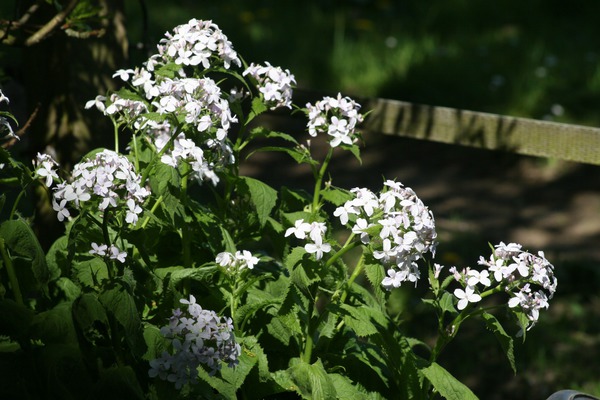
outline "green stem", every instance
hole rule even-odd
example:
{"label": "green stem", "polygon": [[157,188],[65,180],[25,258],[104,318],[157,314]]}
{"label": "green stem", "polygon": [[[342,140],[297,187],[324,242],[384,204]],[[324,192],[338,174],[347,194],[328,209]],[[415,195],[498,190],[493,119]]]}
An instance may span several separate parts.
{"label": "green stem", "polygon": [[[182,240],[183,262],[184,267],[192,267],[191,240],[191,236],[189,228],[187,224],[182,224],[184,225],[180,228],[180,232]],[[180,194],[182,203],[185,204],[186,194],[187,196],[188,180],[188,172],[190,168],[188,164],[184,164],[182,168],[183,168],[183,175],[181,181],[181,192]]]}
{"label": "green stem", "polygon": [[340,304],[343,304],[348,296],[349,290],[351,286],[356,279],[362,272],[364,269],[365,265],[364,258],[364,254],[362,254],[350,277],[345,285],[345,288],[340,298]]}
{"label": "green stem", "polygon": [[329,163],[332,157],[333,152],[333,148],[330,147],[325,159],[316,177],[316,180],[312,205],[311,211],[313,214],[316,213],[319,207],[321,187],[323,178]]}
{"label": "green stem", "polygon": [[140,170],[139,163],[139,154],[138,150],[137,137],[134,135],[132,139],[133,143],[134,156],[135,170],[138,171]]}
{"label": "green stem", "polygon": [[10,177],[12,178],[4,178],[0,179],[0,184],[7,185],[11,185],[18,184],[19,182],[19,178],[15,177]]}
{"label": "green stem", "polygon": [[[163,196],[161,195],[156,201],[152,208],[151,207],[150,213],[153,214],[155,213],[158,207],[159,207],[163,200]],[[147,225],[150,219],[149,215],[148,217],[147,215],[141,226],[142,229],[146,228]]]}
{"label": "green stem", "polygon": [[118,128],[118,124],[113,124],[114,130],[115,153],[119,153],[119,141]]}
{"label": "green stem", "polygon": [[0,237],[0,252],[2,256],[3,261],[6,268],[10,283],[12,288],[16,303],[21,306],[24,305],[21,291],[17,276],[11,259],[7,251],[5,244],[4,238]]}
{"label": "green stem", "polygon": [[[110,212],[108,208],[104,212],[102,223],[102,230],[105,243],[109,248],[112,244],[108,230],[108,223]],[[114,279],[115,273],[114,274],[115,265],[114,260],[113,262],[107,262],[107,270],[110,280]]]}
{"label": "green stem", "polygon": [[15,217],[14,216],[16,213],[18,205],[21,199],[25,193],[25,190],[21,190],[19,194],[15,200],[9,216],[9,220],[11,220]]}

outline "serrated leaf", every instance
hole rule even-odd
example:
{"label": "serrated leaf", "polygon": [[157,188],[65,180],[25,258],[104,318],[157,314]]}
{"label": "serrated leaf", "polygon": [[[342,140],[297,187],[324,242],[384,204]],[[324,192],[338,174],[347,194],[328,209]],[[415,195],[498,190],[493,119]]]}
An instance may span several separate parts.
{"label": "serrated leaf", "polygon": [[244,188],[250,199],[252,205],[257,214],[260,225],[264,226],[269,216],[277,201],[277,191],[268,185],[261,181],[250,177],[240,177],[240,186]]}
{"label": "serrated leaf", "polygon": [[104,307],[106,311],[114,316],[119,324],[123,327],[125,339],[130,346],[134,353],[140,356],[146,352],[144,344],[142,326],[139,314],[133,297],[125,287],[118,282],[114,287],[103,292],[98,298],[100,302]]}
{"label": "serrated leaf", "polygon": [[247,347],[243,345],[242,351],[238,359],[238,364],[234,367],[223,366],[221,370],[221,377],[231,385],[236,392],[243,384],[250,372],[258,362],[258,357]]}
{"label": "serrated leaf", "polygon": [[485,312],[481,315],[486,324],[486,328],[494,333],[495,336],[499,342],[505,354],[514,373],[516,374],[516,366],[514,352],[514,343],[512,337],[508,335],[496,317],[491,314]]}
{"label": "serrated leaf", "polygon": [[313,364],[309,364],[303,361],[299,360],[296,362],[292,362],[290,368],[288,369],[290,378],[297,388],[296,391],[305,399],[333,399],[337,398],[336,391],[333,381],[328,375],[319,359]]}
{"label": "serrated leaf", "polygon": [[361,165],[362,165],[362,160],[360,154],[360,149],[358,145],[349,145],[341,144],[340,147],[351,152]]}
{"label": "serrated leaf", "polygon": [[478,400],[477,396],[466,386],[449,373],[448,371],[438,364],[434,362],[432,363],[423,360],[419,362],[419,370],[427,380],[429,380],[433,386],[441,396],[449,400]]}
{"label": "serrated leaf", "polygon": [[252,99],[251,109],[248,116],[247,120],[245,121],[245,125],[246,125],[256,117],[266,111],[267,111],[267,107],[266,106],[260,97],[257,96]]}
{"label": "serrated leaf", "polygon": [[344,321],[348,327],[354,331],[357,335],[362,337],[376,334],[381,330],[386,328],[389,322],[385,314],[384,314],[378,309],[370,307],[366,305],[354,306],[346,304],[342,304],[341,307],[346,313],[344,316]]}
{"label": "serrated leaf", "polygon": [[78,262],[74,262],[72,267],[74,276],[81,284],[90,287],[95,287],[100,285],[102,281],[107,280],[109,276],[108,271],[108,267],[103,259],[97,257],[93,257],[86,260]]}
{"label": "serrated leaf", "polygon": [[383,304],[386,298],[386,293],[383,289],[381,284],[383,280],[386,276],[384,267],[380,264],[376,263],[370,263],[365,265],[365,273],[369,282],[373,288],[374,294],[378,301]]}
{"label": "serrated leaf", "polygon": [[340,374],[332,374],[328,374],[336,390],[337,399],[342,400],[350,399],[355,400],[368,400],[372,398],[367,395],[366,391],[358,385],[353,383],[348,377]]}

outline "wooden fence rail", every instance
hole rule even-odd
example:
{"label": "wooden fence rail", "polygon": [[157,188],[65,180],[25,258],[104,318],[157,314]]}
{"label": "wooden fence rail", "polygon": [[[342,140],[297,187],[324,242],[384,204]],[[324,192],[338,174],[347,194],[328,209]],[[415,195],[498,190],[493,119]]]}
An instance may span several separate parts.
{"label": "wooden fence rail", "polygon": [[[583,163],[600,165],[600,128],[575,125],[507,116],[442,107],[423,105],[388,99],[362,99],[363,111],[372,110],[362,127],[365,131],[376,132],[384,134],[487,149],[508,151],[519,154],[561,159]],[[314,102],[323,97],[312,92],[300,91],[299,98]]]}

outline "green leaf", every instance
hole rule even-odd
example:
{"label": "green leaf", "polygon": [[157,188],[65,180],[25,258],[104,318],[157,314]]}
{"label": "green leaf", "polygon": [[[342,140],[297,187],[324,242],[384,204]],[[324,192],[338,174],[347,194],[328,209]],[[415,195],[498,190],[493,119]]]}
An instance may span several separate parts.
{"label": "green leaf", "polygon": [[295,145],[298,144],[297,140],[292,136],[286,133],[271,130],[265,127],[260,126],[260,127],[253,128],[250,132],[250,136],[252,139],[259,138],[277,138],[282,139]]}
{"label": "green leaf", "polygon": [[68,274],[70,263],[68,256],[68,240],[67,236],[61,236],[52,244],[45,257],[51,276],[51,280],[59,277],[57,276]]}
{"label": "green leaf", "polygon": [[107,290],[100,294],[99,299],[106,311],[114,316],[117,321],[124,329],[124,337],[134,353],[140,356],[144,354],[146,350],[144,344],[142,326],[139,314],[134,299],[127,289],[123,285],[118,282],[115,286]]}
{"label": "green leaf", "polygon": [[223,366],[221,373],[222,378],[230,384],[235,392],[243,385],[245,380],[254,366],[258,363],[258,358],[255,353],[244,346],[241,354],[238,359],[239,362],[237,366],[233,367]]}
{"label": "green leaf", "polygon": [[336,390],[337,399],[342,400],[350,399],[355,400],[369,400],[374,398],[368,395],[366,391],[362,387],[358,385],[353,383],[347,376],[339,374],[332,374],[328,374],[330,379],[331,379]]}
{"label": "green leaf", "polygon": [[223,238],[223,247],[224,251],[226,251],[234,255],[237,250],[235,243],[232,238],[228,231],[221,225],[219,225]]}
{"label": "green leaf", "polygon": [[360,156],[360,149],[358,145],[349,145],[341,144],[340,147],[351,152],[354,156],[359,162],[361,164],[362,164],[362,160]]}
{"label": "green leaf", "polygon": [[321,192],[323,199],[331,203],[336,206],[342,206],[346,201],[350,200],[355,197],[347,190],[331,186]]}
{"label": "green leaf", "polygon": [[3,238],[6,246],[9,250],[23,294],[34,293],[40,290],[46,295],[48,295],[48,283],[50,279],[50,272],[47,265],[45,254],[36,236],[28,224],[22,219],[4,221],[0,226],[0,238]]}
{"label": "green leaf", "polygon": [[287,313],[289,314],[280,315],[273,318],[267,326],[267,330],[271,336],[286,346],[290,345],[290,340],[296,335],[302,333],[302,329],[299,321],[295,313]]}
{"label": "green leaf", "polygon": [[382,305],[385,301],[387,294],[382,287],[381,283],[386,276],[384,266],[378,263],[366,263],[365,268],[365,273],[368,280],[373,288],[374,294],[377,299]]}
{"label": "green leaf", "polygon": [[89,400],[104,400],[109,398],[114,399],[127,399],[136,400],[134,399],[144,400],[145,396],[137,379],[135,372],[131,366],[116,366],[101,370],[99,379],[90,392]]}
{"label": "green leaf", "polygon": [[103,281],[108,279],[108,267],[103,259],[98,257],[94,257],[78,262],[74,262],[72,268],[74,277],[83,285],[89,287],[98,287]]}
{"label": "green leaf", "polygon": [[71,311],[72,307],[72,303],[68,302],[62,302],[51,309],[35,315],[32,322],[31,331],[34,337],[42,340],[45,344],[54,343],[71,343],[76,341],[76,334]]}
{"label": "green leaf", "polygon": [[444,292],[442,295],[441,299],[439,301],[439,307],[441,308],[442,312],[447,312],[453,314],[457,314],[458,312],[455,307],[454,302],[455,304],[455,296],[452,294],[448,292]]}
{"label": "green leaf", "polygon": [[303,361],[296,359],[292,359],[290,368],[288,369],[291,380],[297,387],[296,391],[305,399],[333,399],[337,398],[336,389],[332,380],[325,370],[320,360],[318,360],[313,364],[309,364]]}
{"label": "green leaf", "polygon": [[60,277],[55,283],[56,287],[63,293],[64,297],[67,301],[74,301],[78,297],[79,297],[81,293],[81,289],[67,277]]}
{"label": "green leaf", "polygon": [[277,201],[277,191],[261,181],[248,177],[240,177],[240,186],[245,193],[249,195],[251,203],[258,216],[259,222],[261,226],[264,226],[269,216]]}
{"label": "green leaf", "polygon": [[252,99],[252,103],[250,112],[246,121],[245,124],[246,125],[256,117],[267,110],[266,106],[260,97],[257,96]]}
{"label": "green leaf", "polygon": [[434,362],[430,363],[424,360],[420,360],[419,365],[419,370],[427,380],[429,380],[433,386],[439,393],[443,397],[449,400],[478,400],[477,396],[466,386],[449,373],[448,371],[438,364]]}
{"label": "green leaf", "polygon": [[296,147],[292,148],[277,146],[265,146],[257,149],[248,155],[249,157],[256,152],[281,152],[286,153],[290,156],[299,164],[306,163],[312,165],[318,165],[318,162],[310,157],[310,153],[300,148]]}
{"label": "green leaf", "polygon": [[512,337],[508,335],[496,317],[489,313],[485,312],[481,315],[486,324],[486,328],[494,333],[495,336],[499,342],[507,358],[514,373],[516,374],[516,366],[514,352],[514,343]]}
{"label": "green leaf", "polygon": [[389,322],[385,314],[379,309],[367,306],[363,304],[358,306],[354,306],[342,303],[341,308],[346,312],[344,316],[344,321],[350,329],[352,329],[359,336],[368,336],[376,334],[381,330],[386,328]]}
{"label": "green leaf", "polygon": [[5,335],[15,340],[28,340],[29,327],[33,319],[33,312],[25,306],[17,303],[11,299],[0,299],[0,337]]}
{"label": "green leaf", "polygon": [[167,350],[169,346],[167,341],[164,336],[160,331],[158,327],[149,323],[144,323],[143,330],[143,334],[147,349],[146,353],[142,357],[144,360],[149,361],[160,357],[163,351]]}
{"label": "green leaf", "polygon": [[163,65],[156,69],[154,73],[158,76],[161,76],[173,79],[177,77],[179,72],[182,68],[182,66],[173,62],[171,62]]}

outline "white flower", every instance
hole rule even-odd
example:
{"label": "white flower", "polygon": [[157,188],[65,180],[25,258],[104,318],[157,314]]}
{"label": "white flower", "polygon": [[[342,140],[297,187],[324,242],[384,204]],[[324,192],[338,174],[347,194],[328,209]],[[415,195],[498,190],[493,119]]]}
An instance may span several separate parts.
{"label": "white flower", "polygon": [[331,147],[336,147],[343,143],[351,146],[358,138],[358,133],[355,129],[357,124],[363,121],[363,116],[358,113],[360,105],[347,97],[343,98],[338,94],[337,98],[325,97],[313,105],[309,103],[306,106],[306,113],[309,120],[307,126],[309,134],[314,137],[319,133],[328,134]]}
{"label": "white flower", "polygon": [[311,231],[311,224],[307,223],[305,223],[303,219],[300,219],[295,221],[294,226],[287,229],[285,233],[285,237],[287,237],[293,234],[296,238],[300,239],[304,239],[305,238],[307,233]]}
{"label": "white flower", "polygon": [[50,155],[37,153],[36,159],[33,163],[36,169],[35,172],[37,177],[45,178],[45,185],[50,188],[52,185],[55,179],[58,180],[58,176],[56,171],[56,167],[58,167],[58,164]]}
{"label": "white flower", "polygon": [[150,361],[150,369],[148,373],[150,377],[155,377],[172,382],[178,390],[186,384],[194,384],[198,382],[198,368],[203,365],[209,368],[209,374],[214,375],[221,367],[221,362],[226,363],[230,368],[238,364],[238,359],[241,353],[241,346],[236,342],[233,332],[233,324],[230,318],[221,318],[213,311],[205,310],[197,303],[194,296],[190,295],[189,300],[181,298],[180,303],[187,306],[187,310],[174,309],[168,324],[160,329],[161,334],[170,342],[170,351],[164,351],[159,358]]}
{"label": "white flower", "polygon": [[322,239],[320,237],[319,240],[316,240],[315,243],[307,243],[304,248],[307,252],[311,254],[315,254],[315,256],[316,260],[320,260],[323,256],[324,253],[327,253],[331,251],[331,245],[328,243],[322,243]]}
{"label": "white flower", "polygon": [[491,282],[489,278],[489,272],[486,270],[481,271],[473,270],[469,270],[466,275],[467,275],[467,285],[473,287],[478,284],[481,284],[486,287],[490,286]]}
{"label": "white flower", "polygon": [[243,75],[249,75],[257,80],[259,92],[263,97],[267,106],[272,110],[281,107],[286,107],[291,108],[292,89],[292,85],[296,83],[295,78],[288,70],[284,70],[279,67],[273,67],[267,61],[265,66],[252,63],[243,73]]}
{"label": "white flower", "polygon": [[93,242],[91,243],[92,249],[88,252],[91,254],[95,254],[99,256],[104,256],[106,255],[106,251],[108,248],[109,247],[105,244],[98,245],[97,243]]}
{"label": "white flower", "polygon": [[253,269],[255,265],[259,262],[259,258],[256,257],[252,255],[249,251],[245,250],[241,251],[237,251],[235,255],[235,259],[240,263],[240,269],[246,268],[251,269]]}
{"label": "white flower", "polygon": [[469,303],[476,303],[482,300],[480,295],[476,293],[474,287],[470,286],[466,286],[465,290],[459,288],[455,289],[454,294],[459,300],[457,306],[458,310],[462,310],[466,308]]}
{"label": "white flower", "polygon": [[117,260],[122,263],[125,263],[125,261],[127,254],[126,252],[120,250],[120,249],[113,245],[112,244],[108,250],[109,252],[109,258]]}

